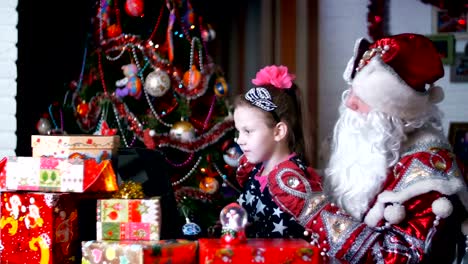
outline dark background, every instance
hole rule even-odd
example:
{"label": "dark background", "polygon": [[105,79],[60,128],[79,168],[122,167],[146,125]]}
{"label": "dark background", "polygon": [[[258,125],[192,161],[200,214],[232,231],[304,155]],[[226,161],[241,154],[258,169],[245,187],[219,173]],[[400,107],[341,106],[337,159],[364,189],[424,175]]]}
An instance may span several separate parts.
{"label": "dark background", "polygon": [[18,73],[17,84],[17,136],[18,140],[16,152],[17,156],[31,156],[30,136],[38,133],[35,127],[37,122],[43,113],[47,113],[49,105],[55,101],[62,101],[69,82],[79,77],[86,35],[90,28],[90,15],[94,7],[94,1],[87,0],[73,1],[37,1],[19,0],[18,5],[18,52],[17,69]]}

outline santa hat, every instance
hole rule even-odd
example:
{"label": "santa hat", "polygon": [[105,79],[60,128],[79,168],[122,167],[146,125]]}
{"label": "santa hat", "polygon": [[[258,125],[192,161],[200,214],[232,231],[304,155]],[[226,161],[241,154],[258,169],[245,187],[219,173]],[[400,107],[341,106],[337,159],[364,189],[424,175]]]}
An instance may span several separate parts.
{"label": "santa hat", "polygon": [[351,85],[355,94],[373,109],[407,120],[415,119],[427,113],[435,103],[442,101],[444,94],[441,88],[432,84],[444,75],[444,69],[439,55],[432,41],[423,35],[405,33],[380,39],[372,44],[365,39],[357,39],[354,51],[354,55],[350,60],[343,75],[344,79]]}

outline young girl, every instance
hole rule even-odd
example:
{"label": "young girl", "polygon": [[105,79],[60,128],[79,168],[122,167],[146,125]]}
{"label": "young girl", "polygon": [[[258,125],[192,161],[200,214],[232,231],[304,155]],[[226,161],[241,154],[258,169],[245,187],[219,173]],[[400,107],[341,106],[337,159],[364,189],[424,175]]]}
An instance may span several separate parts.
{"label": "young girl", "polygon": [[237,142],[243,152],[237,172],[237,178],[243,189],[237,202],[247,210],[249,223],[246,231],[247,237],[277,238],[282,237],[304,237],[304,229],[302,225],[307,222],[313,202],[313,196],[312,189],[317,189],[319,184],[318,175],[301,161],[300,157],[303,153],[304,142],[301,123],[301,107],[298,94],[299,90],[294,83],[295,75],[288,73],[287,66],[266,66],[258,72],[252,82],[255,86],[237,98],[235,102],[234,119],[236,128],[239,133]]}

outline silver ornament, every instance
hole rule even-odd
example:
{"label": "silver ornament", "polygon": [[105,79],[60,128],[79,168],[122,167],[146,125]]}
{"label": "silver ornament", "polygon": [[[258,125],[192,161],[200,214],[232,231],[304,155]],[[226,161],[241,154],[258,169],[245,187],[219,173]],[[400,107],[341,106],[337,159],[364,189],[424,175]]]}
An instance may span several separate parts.
{"label": "silver ornament", "polygon": [[46,118],[40,118],[38,122],[36,127],[38,131],[41,135],[47,135],[51,129],[51,125],[50,121]]}
{"label": "silver ornament", "polygon": [[164,71],[159,69],[156,69],[156,70],[148,74],[145,79],[144,86],[145,91],[149,94],[154,97],[159,97],[163,95],[169,90],[171,82],[170,79],[169,75]]}
{"label": "silver ornament", "polygon": [[225,162],[227,164],[232,167],[237,167],[239,164],[239,160],[242,154],[242,151],[238,145],[237,144],[227,149],[225,153],[223,155],[223,159]]}

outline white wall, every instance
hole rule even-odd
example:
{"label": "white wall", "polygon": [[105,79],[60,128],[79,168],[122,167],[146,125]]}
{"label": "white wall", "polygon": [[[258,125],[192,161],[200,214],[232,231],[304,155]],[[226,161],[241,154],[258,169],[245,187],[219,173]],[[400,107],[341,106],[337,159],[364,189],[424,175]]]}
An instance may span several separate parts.
{"label": "white wall", "polygon": [[17,76],[17,69],[16,65],[17,55],[17,47],[18,35],[17,31],[18,15],[16,8],[18,4],[18,0],[2,0],[0,3],[0,85],[0,157],[6,156],[15,155],[15,151],[17,142],[16,131],[16,100],[17,84],[16,80]]}
{"label": "white wall", "polygon": [[[319,25],[318,36],[319,42],[318,46],[319,50],[319,66],[318,81],[319,85],[318,98],[319,107],[318,116],[318,141],[319,143],[332,133],[334,123],[338,115],[338,108],[341,98],[341,94],[346,88],[346,84],[342,78],[342,74],[345,67],[353,52],[353,47],[356,39],[363,37],[367,37],[367,9],[368,1],[358,0],[319,0]],[[319,160],[319,167],[323,166]]]}
{"label": "white wall", "polygon": [[[337,110],[340,100],[340,96],[346,85],[342,78],[342,74],[347,62],[352,55],[354,43],[357,38],[364,37],[370,39],[367,34],[367,9],[368,1],[358,0],[319,0],[319,124],[319,142],[331,134],[338,114]],[[390,0],[389,29],[392,34],[411,32],[427,35],[431,34],[432,7],[423,3],[419,0]],[[438,105],[445,114],[444,127],[446,135],[448,133],[449,123],[456,121],[468,121],[468,83],[451,83],[449,79],[450,73],[450,67],[445,65],[445,76],[436,83],[445,89],[445,100]],[[456,46],[457,52],[463,52],[466,41],[458,39]]]}

